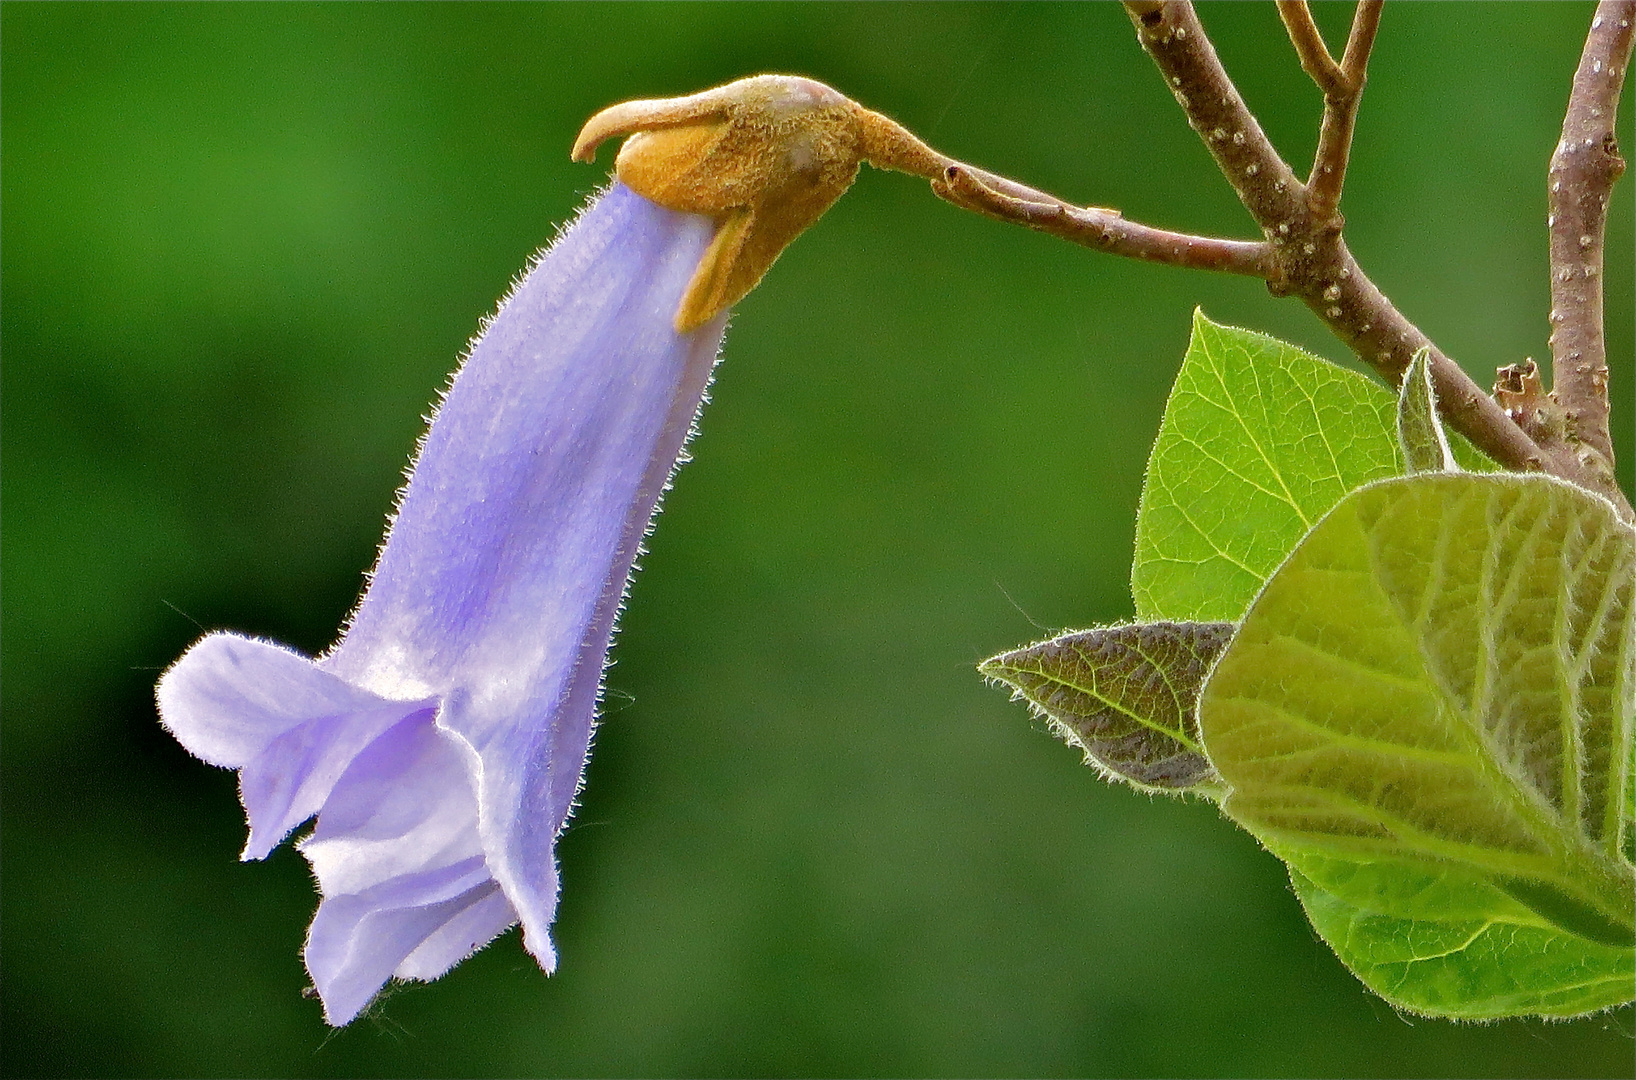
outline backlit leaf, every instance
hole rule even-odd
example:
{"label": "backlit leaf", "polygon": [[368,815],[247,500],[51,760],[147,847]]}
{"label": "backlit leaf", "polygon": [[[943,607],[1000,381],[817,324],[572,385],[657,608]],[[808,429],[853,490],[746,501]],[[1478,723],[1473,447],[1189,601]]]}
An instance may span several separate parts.
{"label": "backlit leaf", "polygon": [[1158,622],[1076,632],[993,657],[978,666],[983,674],[1009,685],[1039,713],[1049,719],[1057,735],[1086,753],[1086,761],[1110,777],[1125,780],[1140,788],[1173,791],[1213,786],[1215,775],[1199,748],[1196,709],[1198,692],[1211,665],[1232,636],[1232,624]]}
{"label": "backlit leaf", "polygon": [[1636,665],[1631,619],[1636,533],[1599,497],[1544,476],[1429,473],[1376,483],[1347,497],[1301,542],[1256,600],[1202,692],[1199,715],[1203,744],[1229,789],[1223,808],[1288,862],[1315,925],[1367,984],[1402,1008],[1445,1015],[1573,1014],[1629,1000],[1636,883],[1630,860],[1633,699]]}
{"label": "backlit leaf", "polygon": [[[1347,493],[1368,482],[1404,472],[1398,436],[1396,396],[1372,380],[1268,336],[1217,324],[1195,311],[1192,339],[1171,393],[1150,458],[1137,519],[1131,590],[1139,620],[1237,621],[1265,580],[1313,524]],[[1466,471],[1489,472],[1498,467],[1456,433],[1448,436],[1454,458]]]}
{"label": "backlit leaf", "polygon": [[1399,1008],[1423,1014],[1466,1019],[1488,1019],[1522,1015],[1573,1017],[1630,1001],[1636,976],[1632,949],[1597,944],[1552,928],[1479,915],[1470,919],[1411,920],[1369,911],[1328,894],[1292,868],[1292,883],[1313,925],[1361,980]]}
{"label": "backlit leaf", "polygon": [[1176,379],[1149,462],[1137,520],[1132,589],[1138,619],[1238,620],[1267,577],[1318,519],[1350,491],[1372,480],[1400,474],[1403,469],[1394,432],[1394,395],[1368,379],[1266,335],[1215,324],[1196,311],[1191,342]]}

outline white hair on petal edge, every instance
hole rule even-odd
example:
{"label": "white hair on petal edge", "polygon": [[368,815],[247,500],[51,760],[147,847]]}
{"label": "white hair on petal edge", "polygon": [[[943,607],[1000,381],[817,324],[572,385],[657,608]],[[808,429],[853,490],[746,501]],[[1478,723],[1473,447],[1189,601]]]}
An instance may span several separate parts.
{"label": "white hair on petal edge", "polygon": [[422,414],[423,428],[415,440],[413,451],[401,472],[402,482],[395,490],[386,519],[386,528],[377,546],[374,560],[363,574],[363,587],[358,598],[343,618],[337,638],[317,659],[321,661],[335,652],[348,634],[371,585],[402,508],[414,470],[421,457],[431,430],[457,378],[471,358],[473,352],[503,310],[515,297],[526,279],[550,254],[585,214],[613,189],[615,181],[611,176],[607,183],[592,191],[570,218],[554,224],[552,238],[546,245],[534,251],[521,271],[511,278],[504,293],[492,312],[480,317],[477,332],[469,338],[454,369],[434,391],[434,401],[428,414]]}

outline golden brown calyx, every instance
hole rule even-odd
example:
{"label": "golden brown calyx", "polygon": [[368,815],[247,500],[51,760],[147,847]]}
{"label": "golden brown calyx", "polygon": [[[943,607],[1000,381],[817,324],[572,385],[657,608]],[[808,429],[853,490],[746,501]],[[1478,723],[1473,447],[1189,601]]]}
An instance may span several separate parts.
{"label": "golden brown calyx", "polygon": [[796,76],[760,75],[681,98],[628,101],[603,110],[587,121],[573,147],[572,160],[590,162],[603,140],[630,135],[616,158],[616,177],[629,188],[662,207],[715,218],[719,229],[689,284],[674,318],[677,331],[686,332],[703,324],[751,291],[789,242],[813,223],[853,183],[862,160],[928,177],[938,175],[941,159],[893,121],[865,109],[822,83]]}

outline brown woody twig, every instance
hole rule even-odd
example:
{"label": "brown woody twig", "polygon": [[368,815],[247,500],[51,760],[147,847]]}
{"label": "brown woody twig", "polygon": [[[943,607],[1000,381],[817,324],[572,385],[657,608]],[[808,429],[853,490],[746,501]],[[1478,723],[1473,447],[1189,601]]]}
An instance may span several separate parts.
{"label": "brown woody twig", "polygon": [[[1274,295],[1296,295],[1355,353],[1395,387],[1417,351],[1427,349],[1441,415],[1488,456],[1511,470],[1548,472],[1605,494],[1627,519],[1635,515],[1608,468],[1546,437],[1557,428],[1530,409],[1514,418],[1393,306],[1359,267],[1342,238],[1338,207],[1369,56],[1380,20],[1381,0],[1359,0],[1342,60],[1334,61],[1303,2],[1280,2],[1279,9],[1303,67],[1325,93],[1325,113],[1310,181],[1303,183],[1274,148],[1232,83],[1188,0],[1124,0],[1140,42],[1160,70],[1190,123],[1263,233],[1259,242],[1174,233],[1127,221],[1117,210],[1075,206],[1054,196],[940,155],[887,118],[871,114],[882,139],[864,154],[872,161],[929,178],[935,193],[958,206],[1114,254],[1184,267],[1260,276]],[[1612,73],[1600,84],[1604,124],[1610,124],[1617,86]],[[1621,76],[1631,50],[1627,19],[1622,55],[1616,66]],[[1604,0],[1604,5],[1630,9],[1636,0]],[[1601,366],[1604,443],[1606,363]],[[1594,234],[1599,282],[1601,225]],[[1597,318],[1597,357],[1602,356]]]}
{"label": "brown woody twig", "polygon": [[[1341,195],[1358,109],[1366,79],[1367,65],[1379,22],[1383,0],[1359,0],[1341,63],[1336,64],[1324,46],[1304,0],[1280,0],[1278,7],[1304,67],[1324,93],[1325,105],[1317,151],[1308,183],[1308,202],[1313,213],[1320,217],[1336,214]],[[1307,57],[1314,40],[1322,56]]]}
{"label": "brown woody twig", "polygon": [[1263,241],[1236,241],[1161,232],[1127,222],[1114,211],[1075,208],[1055,198],[937,155],[945,166],[933,189],[957,205],[1115,253],[1179,265],[1261,275],[1274,295],[1297,295],[1340,339],[1394,387],[1418,350],[1428,350],[1440,409],[1446,420],[1494,460],[1511,469],[1545,471],[1599,491],[1630,517],[1630,506],[1609,472],[1592,469],[1565,448],[1544,448],[1386,298],[1361,270],[1341,236],[1342,217],[1337,213],[1357,108],[1380,15],[1379,0],[1363,0],[1356,9],[1346,51],[1339,63],[1328,53],[1304,3],[1279,5],[1303,66],[1326,93],[1325,118],[1311,180],[1304,184],[1272,146],[1230,79],[1187,0],[1125,0],[1138,37],[1237,196],[1264,232]]}
{"label": "brown woody twig", "polygon": [[1235,273],[1265,278],[1272,272],[1271,245],[1264,241],[1241,241],[1172,232],[1129,221],[1116,209],[1073,205],[1053,195],[956,160],[931,148],[897,122],[878,113],[861,110],[862,157],[878,166],[910,173],[930,180],[934,193],[957,206],[1113,254],[1181,267]]}
{"label": "brown woody twig", "polygon": [[[1441,409],[1446,419],[1497,462],[1517,470],[1546,470],[1584,483],[1585,472],[1571,458],[1551,459],[1461,369],[1399,312],[1361,270],[1341,237],[1339,215],[1313,206],[1307,186],[1299,181],[1261,132],[1206,37],[1191,4],[1177,0],[1128,0],[1125,6],[1137,29],[1138,39],[1176,93],[1177,100],[1238,195],[1276,249],[1275,267],[1267,282],[1273,293],[1297,295],[1345,343],[1394,387],[1418,349],[1428,348]],[[1360,86],[1374,23],[1367,14],[1355,23],[1348,51],[1354,59],[1353,77]],[[1598,489],[1622,500],[1615,486]],[[1332,178],[1337,192],[1343,176]]]}
{"label": "brown woody twig", "polygon": [[1330,53],[1313,19],[1306,0],[1277,0],[1277,9],[1292,43],[1296,50],[1302,68],[1325,93],[1342,92],[1347,88],[1346,77]]}
{"label": "brown woody twig", "polygon": [[1626,166],[1619,154],[1613,127],[1623,81],[1631,59],[1636,0],[1602,0],[1596,11],[1573,82],[1561,137],[1549,165],[1549,214],[1553,375],[1553,397],[1564,415],[1554,445],[1542,439],[1545,448],[1573,455],[1587,471],[1611,478],[1614,455],[1608,428],[1608,373],[1603,325],[1603,270],[1605,225],[1610,191]]}
{"label": "brown woody twig", "polygon": [[[1007,194],[993,175],[951,160],[933,182],[933,191],[946,200],[1003,221],[1020,224],[1107,253],[1186,268],[1217,271],[1266,278],[1272,268],[1272,247],[1265,242],[1235,240],[1171,232],[1126,220],[1117,210],[1074,206],[1054,196],[1029,189],[1029,195]],[[1014,190],[1022,185],[1004,184]]]}

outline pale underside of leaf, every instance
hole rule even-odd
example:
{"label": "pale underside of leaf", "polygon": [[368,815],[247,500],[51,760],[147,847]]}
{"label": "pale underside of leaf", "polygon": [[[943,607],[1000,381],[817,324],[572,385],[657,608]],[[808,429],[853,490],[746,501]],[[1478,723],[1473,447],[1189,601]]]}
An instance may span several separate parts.
{"label": "pale underside of leaf", "polygon": [[[1567,938],[1605,960],[1629,954],[1636,891],[1629,858],[1633,660],[1631,595],[1636,536],[1602,499],[1546,477],[1427,474],[1373,485],[1349,497],[1306,538],[1262,591],[1203,692],[1199,721],[1209,756],[1231,789],[1224,809],[1281,855],[1324,900],[1329,925],[1313,920],[1346,960],[1380,951],[1360,944],[1369,918],[1405,920],[1441,942],[1463,920],[1507,928],[1505,952],[1494,928],[1449,953],[1454,969],[1501,956],[1515,969],[1521,940]],[[1574,979],[1616,987],[1570,965],[1532,989],[1537,1012],[1558,1013]],[[1458,1015],[1502,1015],[1524,990],[1498,990],[1491,973],[1465,973],[1496,996]],[[1353,963],[1370,986],[1413,1009],[1440,1012],[1428,990],[1389,990]],[[1348,948],[1329,935],[1345,922]],[[1342,921],[1337,905],[1356,910]]]}
{"label": "pale underside of leaf", "polygon": [[1232,635],[1232,624],[1159,622],[1075,632],[991,658],[978,666],[981,673],[1006,684],[1051,722],[1059,737],[1085,751],[1087,762],[1110,776],[1148,790],[1181,791],[1213,786],[1214,774],[1199,747],[1196,708],[1198,692],[1210,667]]}

